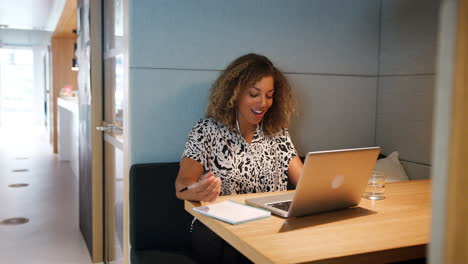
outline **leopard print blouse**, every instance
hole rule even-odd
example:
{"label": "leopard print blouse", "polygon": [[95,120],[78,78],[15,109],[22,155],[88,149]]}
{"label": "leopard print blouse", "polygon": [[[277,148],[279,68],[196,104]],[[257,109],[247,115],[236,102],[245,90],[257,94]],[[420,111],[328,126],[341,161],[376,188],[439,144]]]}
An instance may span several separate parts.
{"label": "leopard print blouse", "polygon": [[225,195],[286,190],[288,178],[288,171],[289,163],[297,154],[294,146],[287,130],[278,135],[270,136],[265,136],[258,125],[251,143],[247,143],[245,140],[237,131],[230,128],[213,118],[206,118],[199,120],[189,133],[184,152],[182,156],[190,158],[201,163],[204,168],[205,172],[211,171],[216,176],[220,177],[222,181],[222,190],[221,195]]}

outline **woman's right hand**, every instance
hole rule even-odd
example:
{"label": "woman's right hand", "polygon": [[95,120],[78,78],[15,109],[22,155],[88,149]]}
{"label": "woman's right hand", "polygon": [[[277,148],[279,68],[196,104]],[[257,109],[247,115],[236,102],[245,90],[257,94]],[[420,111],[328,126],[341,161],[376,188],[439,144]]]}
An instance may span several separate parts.
{"label": "woman's right hand", "polygon": [[188,191],[193,191],[193,193],[200,198],[196,200],[206,202],[214,202],[220,194],[221,190],[221,179],[218,177],[214,176],[212,172],[209,172],[202,176],[202,180],[198,182],[198,184],[193,188]]}
{"label": "woman's right hand", "polygon": [[[190,158],[184,157],[181,162],[179,172],[175,184],[175,190],[177,198],[184,200],[198,201],[209,202],[214,202],[220,194],[221,190],[221,180],[218,176],[217,178],[211,171],[202,176],[203,172],[203,166],[198,162]],[[185,191],[179,192],[184,188],[195,183],[197,183],[193,187]],[[201,179],[199,182],[199,177]]]}

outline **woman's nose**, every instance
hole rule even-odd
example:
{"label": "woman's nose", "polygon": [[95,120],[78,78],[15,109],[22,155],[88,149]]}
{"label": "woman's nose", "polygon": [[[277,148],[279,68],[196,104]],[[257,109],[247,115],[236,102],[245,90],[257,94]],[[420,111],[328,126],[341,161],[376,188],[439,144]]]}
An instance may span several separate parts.
{"label": "woman's nose", "polygon": [[265,96],[260,96],[259,103],[261,106],[265,106],[266,104],[266,100]]}

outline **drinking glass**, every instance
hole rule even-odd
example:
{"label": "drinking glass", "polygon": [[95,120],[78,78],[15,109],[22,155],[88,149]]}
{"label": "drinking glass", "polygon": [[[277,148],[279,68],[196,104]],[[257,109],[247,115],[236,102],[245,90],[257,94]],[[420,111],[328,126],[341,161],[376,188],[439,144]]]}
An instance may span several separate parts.
{"label": "drinking glass", "polygon": [[363,197],[372,200],[380,200],[385,199],[385,176],[383,172],[377,171],[373,171],[369,179],[365,192],[364,191]]}

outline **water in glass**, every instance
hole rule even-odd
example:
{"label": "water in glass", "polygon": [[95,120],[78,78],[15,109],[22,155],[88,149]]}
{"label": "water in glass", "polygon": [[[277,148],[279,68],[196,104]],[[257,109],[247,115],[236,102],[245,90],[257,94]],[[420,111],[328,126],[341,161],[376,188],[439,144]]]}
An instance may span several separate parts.
{"label": "water in glass", "polygon": [[373,172],[368,182],[368,184],[364,193],[362,197],[373,200],[380,200],[385,199],[385,176],[380,172]]}

